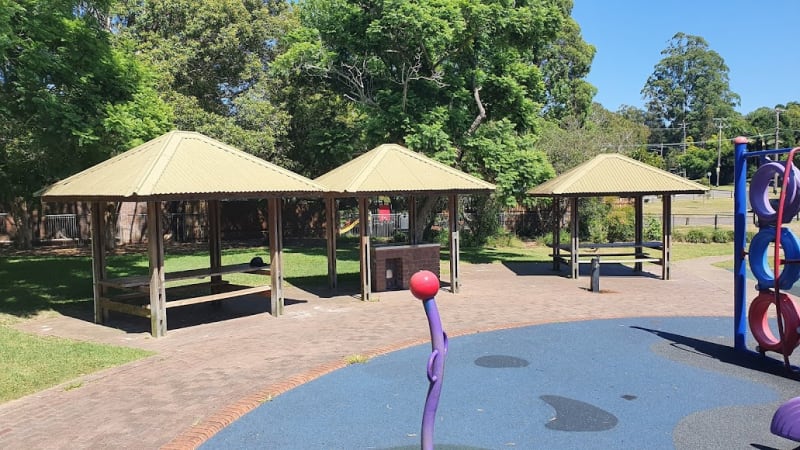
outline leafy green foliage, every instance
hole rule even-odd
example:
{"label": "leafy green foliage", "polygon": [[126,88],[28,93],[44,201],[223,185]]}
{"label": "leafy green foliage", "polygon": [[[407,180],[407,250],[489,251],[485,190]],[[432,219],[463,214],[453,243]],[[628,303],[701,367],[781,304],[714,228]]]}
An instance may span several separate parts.
{"label": "leafy green foliage", "polygon": [[701,37],[677,32],[662,53],[663,57],[657,64],[642,90],[642,94],[645,98],[648,117],[648,125],[656,129],[651,138],[651,143],[668,142],[681,142],[684,123],[688,135],[698,141],[714,133],[713,117],[735,117],[734,107],[739,104],[739,96],[730,90],[728,76],[729,69],[720,55],[709,48],[707,42]]}
{"label": "leafy green foliage", "polygon": [[535,150],[532,135],[519,135],[507,119],[501,121],[489,123],[479,129],[475,136],[467,140],[464,145],[466,151],[463,162],[469,172],[480,174],[484,178],[494,180],[498,187],[497,196],[503,206],[511,206],[531,200],[526,195],[527,190],[553,177],[555,173],[546,156],[543,152]]}
{"label": "leafy green foliage", "polygon": [[[397,142],[498,184],[501,201],[507,205],[523,203],[525,191],[553,175],[545,156],[534,149],[535,136],[541,124],[544,107],[555,118],[568,113],[583,114],[593,91],[581,78],[587,73],[593,50],[581,40],[578,27],[570,17],[571,2],[517,2],[512,5],[487,1],[438,0],[430,3],[395,0],[377,3],[349,0],[308,0],[299,6],[302,26],[288,35],[286,51],[277,57],[272,67],[274,73],[303,86],[298,101],[306,105],[317,92],[331,93],[350,101],[357,111],[345,110],[344,117],[358,117],[359,122],[343,121],[356,126],[343,128],[345,142],[364,147],[352,149],[357,153],[368,147],[387,142]],[[320,148],[324,141],[306,133],[297,136],[307,146],[302,151]],[[327,166],[313,171],[334,168],[341,152],[322,157]],[[325,123],[343,122],[331,114],[322,114]]]}
{"label": "leafy green foliage", "polygon": [[138,135],[151,131],[160,132],[167,130],[169,116],[152,92],[146,91],[147,79],[145,72],[123,49],[115,48],[98,17],[88,12],[101,12],[108,6],[103,2],[54,1],[10,1],[0,26],[11,30],[0,45],[0,105],[0,121],[7,123],[0,131],[3,141],[12,143],[5,151],[7,158],[0,158],[0,170],[7,175],[0,189],[1,201],[7,202],[15,196],[27,197],[46,183],[73,173],[105,159],[119,149],[113,146],[128,144],[138,139],[132,132],[133,125],[123,123],[132,118],[127,112],[135,112],[135,120],[150,125]]}
{"label": "leafy green foliage", "polygon": [[249,1],[221,0],[198,2],[186,0],[164,0],[137,2],[125,0],[117,4],[119,40],[134,43],[138,55],[156,70],[161,95],[174,110],[175,126],[180,129],[200,132],[280,165],[292,166],[287,154],[286,138],[290,118],[276,98],[276,87],[266,75],[266,69],[275,57],[279,40],[292,26],[292,14],[287,1]]}

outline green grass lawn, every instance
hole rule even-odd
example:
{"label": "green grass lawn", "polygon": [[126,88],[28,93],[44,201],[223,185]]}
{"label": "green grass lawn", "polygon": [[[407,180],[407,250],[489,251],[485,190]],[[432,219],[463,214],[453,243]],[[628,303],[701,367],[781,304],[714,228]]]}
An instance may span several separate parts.
{"label": "green grass lawn", "polygon": [[[102,369],[126,363],[153,354],[144,350],[68,340],[58,338],[36,336],[20,332],[5,326],[0,326],[0,402],[12,400]],[[64,388],[71,389],[80,387],[81,381],[73,381]]]}
{"label": "green grass lawn", "polygon": [[[12,329],[13,324],[41,315],[60,314],[92,317],[92,296],[91,259],[87,256],[2,256],[0,260],[0,402],[20,397],[39,390],[73,380],[91,372],[135,360],[151,354],[143,350],[30,335]],[[315,243],[311,245],[295,245],[284,249],[284,277],[287,283],[303,288],[327,286],[326,249],[323,244]],[[549,247],[511,238],[483,248],[462,248],[461,261],[466,264],[483,264],[509,262],[551,262]],[[359,280],[358,242],[354,240],[345,240],[337,247],[337,271],[340,285],[357,289]],[[144,275],[148,270],[146,253],[110,255],[107,263],[110,276]],[[183,251],[172,254],[168,248],[165,263],[167,272],[207,267],[209,262],[207,250]],[[675,243],[671,257],[676,261],[703,256],[732,254],[732,244],[695,244]],[[223,250],[223,264],[243,263],[258,255],[268,261],[268,251],[263,248],[231,248]],[[228,277],[233,283],[247,285],[263,282],[263,275],[236,274]],[[449,275],[449,253],[445,248],[442,252],[442,277]],[[80,388],[80,381],[73,381],[66,388]]]}

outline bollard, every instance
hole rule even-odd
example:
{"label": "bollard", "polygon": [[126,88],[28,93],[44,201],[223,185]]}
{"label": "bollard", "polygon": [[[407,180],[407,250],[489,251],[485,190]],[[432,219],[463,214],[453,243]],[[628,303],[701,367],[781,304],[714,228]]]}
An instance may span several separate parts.
{"label": "bollard", "polygon": [[591,273],[590,290],[593,292],[600,292],[599,282],[600,274],[600,266],[599,257],[594,257],[591,261]]}

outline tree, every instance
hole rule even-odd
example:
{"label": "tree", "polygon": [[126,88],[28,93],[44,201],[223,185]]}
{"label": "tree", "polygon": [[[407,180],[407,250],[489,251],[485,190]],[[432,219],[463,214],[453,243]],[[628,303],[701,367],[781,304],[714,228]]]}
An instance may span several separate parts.
{"label": "tree", "polygon": [[595,52],[595,47],[587,43],[582,39],[579,26],[570,16],[573,4],[572,0],[564,0],[559,2],[561,6],[561,12],[564,17],[563,26],[559,29],[555,38],[537,57],[537,63],[542,71],[546,92],[544,110],[546,118],[558,120],[570,117],[583,119],[590,112],[593,98],[598,90],[585,80],[590,68]]}
{"label": "tree", "polygon": [[[487,1],[438,0],[429,2],[390,0],[377,3],[364,0],[309,0],[299,4],[303,28],[294,31],[291,36],[292,43],[271,67],[286,77],[301,76],[318,82],[319,88],[333,92],[354,104],[365,148],[387,142],[399,143],[496,183],[504,205],[522,202],[525,188],[542,182],[551,173],[545,168],[531,169],[530,165],[517,166],[509,175],[498,176],[497,169],[512,161],[534,160],[545,163],[547,159],[537,153],[533,138],[541,126],[543,109],[548,100],[547,69],[554,75],[551,86],[556,89],[557,73],[565,72],[576,78],[583,73],[585,60],[577,57],[566,58],[558,72],[558,48],[578,47],[580,36],[573,30],[562,46],[554,41],[568,22],[571,2],[520,1],[510,4]],[[551,104],[579,110],[581,101],[571,101],[567,88]],[[354,154],[366,149],[354,148]]]}
{"label": "tree", "polygon": [[129,145],[151,137],[150,133],[165,131],[170,125],[169,113],[155,95],[146,70],[123,49],[112,47],[111,36],[105,30],[108,4],[103,1],[46,0],[5,1],[0,17],[0,109],[0,203],[10,207],[18,228],[17,243],[25,248],[31,244],[31,210],[38,205],[31,202],[34,193],[45,185],[99,162]]}
{"label": "tree", "polygon": [[678,32],[673,36],[666,49],[660,53],[664,56],[656,65],[641,92],[645,99],[649,125],[653,131],[650,143],[671,143],[683,141],[684,133],[696,141],[701,141],[715,133],[713,118],[728,118],[736,115],[734,108],[739,104],[740,97],[730,90],[728,78],[728,68],[720,55],[709,48],[707,42],[701,37]]}
{"label": "tree", "polygon": [[[746,115],[745,119],[747,126],[745,133],[755,138],[756,148],[791,148],[797,146],[800,141],[800,103],[790,102],[785,105],[777,105],[773,108],[761,107]],[[778,141],[776,146],[776,130]]]}
{"label": "tree", "polygon": [[278,42],[289,30],[293,13],[287,0],[216,0],[200,2],[188,0],[158,0],[152,1],[120,0],[115,8],[117,32],[135,46],[136,52],[155,69],[159,76],[159,89],[174,111],[176,128],[201,132],[280,165],[290,167],[286,139],[289,117],[276,100],[275,86],[266,76],[266,69],[274,58]]}
{"label": "tree", "polygon": [[[613,113],[605,109],[599,103],[594,103],[584,122],[578,118],[568,118],[562,121],[560,126],[552,122],[545,125],[537,142],[537,148],[544,148],[557,173],[561,173],[601,153],[615,152],[627,155],[638,154],[640,149],[645,149],[649,131],[643,124],[634,122],[617,113]],[[659,158],[647,158],[647,162],[658,162]],[[636,159],[643,159],[641,155]]]}

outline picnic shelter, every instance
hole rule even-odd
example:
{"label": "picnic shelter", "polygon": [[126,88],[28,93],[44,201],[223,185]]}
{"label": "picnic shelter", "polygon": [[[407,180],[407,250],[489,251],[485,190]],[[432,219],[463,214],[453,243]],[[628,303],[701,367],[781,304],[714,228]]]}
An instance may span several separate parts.
{"label": "picnic shelter", "polygon": [[[672,227],[671,218],[672,196],[678,194],[701,194],[708,191],[708,187],[617,153],[608,153],[599,155],[530,190],[528,195],[553,198],[554,218],[561,218],[561,203],[568,200],[570,235],[570,245],[560,245],[561,219],[554,220],[553,231],[553,270],[559,270],[561,262],[569,262],[572,278],[579,277],[579,263],[589,263],[594,259],[601,263],[634,262],[634,271],[641,271],[643,262],[652,262],[662,265],[662,280],[670,279],[670,254]],[[580,243],[578,234],[579,225],[578,198],[614,196],[634,199],[634,242]],[[662,232],[660,241],[647,242],[643,240],[643,205],[645,196],[662,196]],[[614,248],[614,253],[598,254],[595,250],[605,247]],[[660,252],[660,256],[650,255],[645,250],[655,250]]]}
{"label": "picnic shelter", "polygon": [[[414,230],[417,219],[416,208],[417,196],[448,196],[448,208],[450,257],[450,290],[456,294],[459,289],[459,247],[458,214],[459,195],[470,194],[487,194],[496,190],[494,185],[396,144],[383,144],[314,180],[326,188],[326,204],[329,281],[332,287],[336,287],[336,247],[337,225],[336,220],[336,198],[356,198],[358,202],[359,218],[360,283],[362,300],[369,300],[373,289],[372,280],[369,216],[369,200],[380,195],[406,197],[409,205],[409,230]],[[410,242],[407,251],[413,251],[421,245],[415,241],[414,232],[409,232]],[[405,284],[410,274],[404,273]],[[398,247],[385,249],[392,252]]]}
{"label": "picnic shelter", "polygon": [[[320,197],[325,188],[312,180],[196,132],[172,131],[53,184],[39,192],[43,202],[89,202],[91,206],[91,232],[94,314],[95,323],[104,323],[110,310],[150,318],[152,336],[163,336],[167,331],[167,308],[205,302],[210,302],[248,294],[263,294],[269,297],[271,315],[282,315],[284,299],[283,293],[282,230],[281,206],[283,197]],[[198,200],[207,202],[209,229],[209,266],[165,274],[163,228],[160,218],[162,201]],[[110,202],[147,202],[147,235],[149,275],[111,278],[107,274],[105,232],[106,221],[105,206]],[[252,261],[234,265],[222,266],[221,247],[220,202],[227,200],[247,200],[266,199],[270,258],[268,264]],[[168,301],[166,281],[210,279],[204,286],[211,293]],[[230,273],[255,273],[269,276],[269,282],[255,287],[233,286],[222,279]]]}

